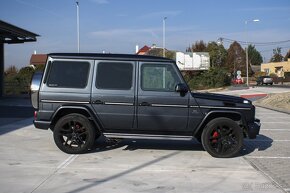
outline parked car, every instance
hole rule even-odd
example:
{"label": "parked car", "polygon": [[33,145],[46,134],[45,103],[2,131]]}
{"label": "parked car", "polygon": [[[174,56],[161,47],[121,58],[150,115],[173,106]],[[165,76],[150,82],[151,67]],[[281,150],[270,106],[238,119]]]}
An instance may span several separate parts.
{"label": "parked car", "polygon": [[265,85],[263,84],[269,85],[267,84],[273,85],[273,78],[272,78],[269,76],[261,76],[259,77],[258,77],[256,81],[257,83],[257,85]]}
{"label": "parked car", "polygon": [[138,138],[161,139],[190,139],[195,138],[202,143],[205,150],[214,157],[233,157],[240,151],[243,145],[243,137],[253,139],[259,134],[260,126],[260,121],[255,118],[255,107],[249,100],[239,97],[215,94],[191,92],[174,61],[169,59],[159,57],[135,55],[105,54],[68,54],[56,53],[50,55],[49,53],[43,77],[37,74],[32,78],[31,93],[31,100],[35,109],[34,118],[34,124],[36,128],[52,130],[55,143],[61,151],[71,154],[84,153],[93,148],[96,138],[102,135],[108,138]]}

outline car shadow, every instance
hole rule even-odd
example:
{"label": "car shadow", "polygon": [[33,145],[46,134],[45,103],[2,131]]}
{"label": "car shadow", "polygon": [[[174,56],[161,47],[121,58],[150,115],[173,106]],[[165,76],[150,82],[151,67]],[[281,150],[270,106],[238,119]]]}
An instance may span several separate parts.
{"label": "car shadow", "polygon": [[[167,150],[188,151],[205,151],[201,143],[194,139],[192,140],[167,140],[161,139],[163,140],[153,139],[107,139],[103,136],[97,139],[95,144],[90,153],[100,152],[107,151],[120,148],[125,151],[134,151],[139,149],[158,150]],[[244,156],[250,154],[255,151],[264,151],[272,146],[272,139],[264,135],[260,135],[255,139],[245,139],[243,148],[240,152],[236,157]]]}
{"label": "car shadow", "polygon": [[107,139],[103,137],[99,137],[101,138],[97,139],[94,147],[90,153],[106,151],[119,148],[124,148],[121,150],[128,151],[134,151],[140,149],[161,150],[168,150],[189,151],[204,151],[204,150],[201,144],[195,140],[182,140],[152,139],[113,139],[105,140]]}
{"label": "car shadow", "polygon": [[241,152],[241,156],[244,156],[250,154],[255,151],[264,151],[271,147],[274,140],[264,135],[258,135],[256,139],[248,139],[244,140],[244,146]]}

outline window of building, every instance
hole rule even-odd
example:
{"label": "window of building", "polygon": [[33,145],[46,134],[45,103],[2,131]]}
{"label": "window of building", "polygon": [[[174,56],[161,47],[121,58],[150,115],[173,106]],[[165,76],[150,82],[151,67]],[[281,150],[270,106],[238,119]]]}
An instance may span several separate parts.
{"label": "window of building", "polygon": [[87,86],[89,70],[91,65],[87,62],[71,61],[55,61],[50,64],[49,69],[47,81],[47,85],[50,87],[72,88],[84,88]]}
{"label": "window of building", "polygon": [[133,66],[131,63],[119,62],[100,62],[97,67],[96,82],[96,87],[100,89],[104,89],[123,90],[127,90],[131,89],[132,85],[133,73]]}

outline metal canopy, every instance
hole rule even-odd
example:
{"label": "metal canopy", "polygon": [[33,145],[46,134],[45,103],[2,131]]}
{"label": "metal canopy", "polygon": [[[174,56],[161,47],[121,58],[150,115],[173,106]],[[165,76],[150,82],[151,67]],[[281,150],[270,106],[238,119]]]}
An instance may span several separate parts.
{"label": "metal canopy", "polygon": [[37,40],[36,37],[39,36],[39,35],[23,29],[0,20],[0,43],[6,43],[10,44],[19,43],[29,42],[33,42]]}

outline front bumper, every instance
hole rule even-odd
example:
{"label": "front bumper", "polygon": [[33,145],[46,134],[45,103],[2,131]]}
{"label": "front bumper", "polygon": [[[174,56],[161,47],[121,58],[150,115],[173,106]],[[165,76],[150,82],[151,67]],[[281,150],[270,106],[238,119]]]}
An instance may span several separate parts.
{"label": "front bumper", "polygon": [[258,134],[259,136],[259,132],[260,130],[261,124],[259,119],[255,119],[255,121],[254,122],[249,124],[248,127],[248,135],[249,139],[255,139]]}

